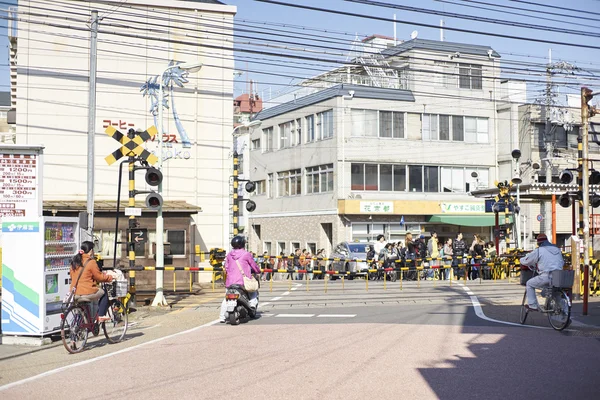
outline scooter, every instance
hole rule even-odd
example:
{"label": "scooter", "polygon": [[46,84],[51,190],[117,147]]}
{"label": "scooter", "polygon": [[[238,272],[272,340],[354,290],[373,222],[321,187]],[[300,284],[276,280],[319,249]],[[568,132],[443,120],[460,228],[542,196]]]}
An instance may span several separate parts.
{"label": "scooter", "polygon": [[258,292],[256,300],[257,300],[256,308],[251,307],[248,292],[240,285],[231,285],[226,292],[226,318],[230,323],[232,325],[238,325],[242,319],[249,317],[253,319],[257,317],[258,301]]}

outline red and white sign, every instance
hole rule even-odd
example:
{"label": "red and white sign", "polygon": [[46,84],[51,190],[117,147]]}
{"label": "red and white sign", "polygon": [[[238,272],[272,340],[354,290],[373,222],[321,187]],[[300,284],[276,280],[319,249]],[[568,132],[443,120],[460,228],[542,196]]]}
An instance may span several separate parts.
{"label": "red and white sign", "polygon": [[36,154],[5,154],[0,154],[0,217],[8,216],[13,217],[38,217],[38,174],[39,160]]}

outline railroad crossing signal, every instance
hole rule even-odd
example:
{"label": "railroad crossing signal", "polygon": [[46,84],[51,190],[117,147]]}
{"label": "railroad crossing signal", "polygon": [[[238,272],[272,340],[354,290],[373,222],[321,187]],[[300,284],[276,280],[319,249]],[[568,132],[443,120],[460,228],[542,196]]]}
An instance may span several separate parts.
{"label": "railroad crossing signal", "polygon": [[157,134],[157,129],[153,126],[152,126],[143,132],[136,133],[132,139],[122,133],[110,125],[105,131],[109,136],[122,144],[122,147],[115,151],[105,158],[106,162],[110,165],[112,164],[124,156],[130,156],[137,155],[150,164],[154,164],[158,161],[158,157],[142,147],[142,144],[153,137]]}

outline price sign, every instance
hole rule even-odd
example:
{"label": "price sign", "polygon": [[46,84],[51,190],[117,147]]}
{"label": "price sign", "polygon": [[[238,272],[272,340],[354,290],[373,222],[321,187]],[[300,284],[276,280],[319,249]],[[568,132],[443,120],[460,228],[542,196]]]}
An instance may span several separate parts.
{"label": "price sign", "polygon": [[0,217],[37,217],[39,204],[38,199],[39,157],[35,154],[12,154],[0,153]]}

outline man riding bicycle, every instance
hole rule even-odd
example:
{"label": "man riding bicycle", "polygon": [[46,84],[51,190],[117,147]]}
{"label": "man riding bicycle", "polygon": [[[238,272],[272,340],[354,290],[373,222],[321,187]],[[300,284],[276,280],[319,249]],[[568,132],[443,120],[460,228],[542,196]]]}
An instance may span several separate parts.
{"label": "man riding bicycle", "polygon": [[527,299],[527,303],[526,308],[535,311],[539,310],[535,293],[536,288],[548,287],[550,284],[550,271],[562,270],[564,263],[563,257],[560,249],[555,245],[550,242],[545,234],[542,233],[537,236],[537,242],[539,247],[520,259],[521,264],[527,266],[537,266],[538,275],[528,280],[526,285]]}

